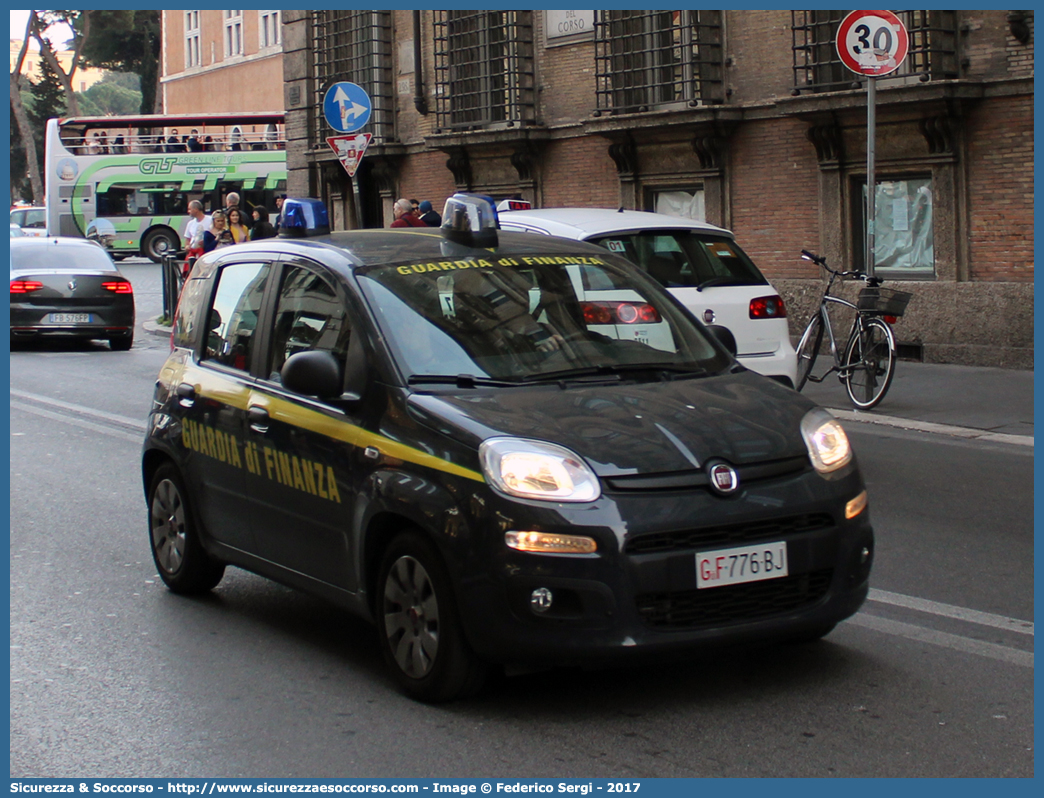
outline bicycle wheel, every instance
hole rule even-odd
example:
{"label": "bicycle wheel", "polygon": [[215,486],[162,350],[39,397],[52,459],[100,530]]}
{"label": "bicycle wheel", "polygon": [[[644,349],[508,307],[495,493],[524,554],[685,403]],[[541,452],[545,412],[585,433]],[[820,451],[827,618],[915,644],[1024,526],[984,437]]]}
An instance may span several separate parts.
{"label": "bicycle wheel", "polygon": [[810,376],[820,350],[824,332],[821,314],[817,312],[810,320],[803,333],[797,348],[797,382],[795,389],[800,392]]}
{"label": "bicycle wheel", "polygon": [[859,325],[858,320],[845,351],[843,378],[849,398],[858,409],[872,409],[883,399],[889,388],[894,375],[896,355],[896,347],[893,333],[889,325],[879,318],[867,318]]}

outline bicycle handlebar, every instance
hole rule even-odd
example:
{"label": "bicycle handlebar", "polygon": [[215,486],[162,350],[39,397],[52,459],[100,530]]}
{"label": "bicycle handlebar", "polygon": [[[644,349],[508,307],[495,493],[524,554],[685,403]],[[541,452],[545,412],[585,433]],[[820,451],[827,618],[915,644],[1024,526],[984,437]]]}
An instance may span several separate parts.
{"label": "bicycle handlebar", "polygon": [[861,279],[871,284],[879,284],[883,281],[879,278],[871,278],[865,272],[857,271],[839,271],[828,267],[825,256],[818,256],[807,250],[802,250],[801,254],[803,258],[817,264],[836,276],[843,278]]}

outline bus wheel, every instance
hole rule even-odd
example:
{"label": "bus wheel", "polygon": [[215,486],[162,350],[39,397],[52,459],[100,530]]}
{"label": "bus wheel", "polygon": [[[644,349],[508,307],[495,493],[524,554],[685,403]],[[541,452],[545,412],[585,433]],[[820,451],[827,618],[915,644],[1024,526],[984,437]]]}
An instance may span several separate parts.
{"label": "bus wheel", "polygon": [[142,254],[154,262],[160,263],[165,254],[175,252],[178,248],[179,242],[173,232],[168,229],[159,228],[151,231],[146,235],[142,243]]}

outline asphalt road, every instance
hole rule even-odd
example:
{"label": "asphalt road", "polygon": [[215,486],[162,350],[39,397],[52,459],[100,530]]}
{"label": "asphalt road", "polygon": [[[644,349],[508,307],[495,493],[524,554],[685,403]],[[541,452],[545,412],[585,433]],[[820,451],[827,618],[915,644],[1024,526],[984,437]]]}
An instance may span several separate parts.
{"label": "asphalt road", "polygon": [[[182,599],[165,590],[151,562],[138,461],[151,388],[169,346],[163,337],[140,335],[130,353],[109,352],[105,345],[24,347],[11,354],[11,775],[18,777],[104,776],[349,777],[583,777],[844,776],[1025,777],[1033,775],[1032,452],[1018,447],[847,423],[869,486],[878,545],[871,602],[821,643],[727,653],[638,669],[589,671],[565,670],[511,676],[477,699],[434,708],[414,703],[394,691],[370,626],[319,601],[233,568],[206,599]],[[158,268],[123,263],[136,288],[140,320],[158,315]]]}

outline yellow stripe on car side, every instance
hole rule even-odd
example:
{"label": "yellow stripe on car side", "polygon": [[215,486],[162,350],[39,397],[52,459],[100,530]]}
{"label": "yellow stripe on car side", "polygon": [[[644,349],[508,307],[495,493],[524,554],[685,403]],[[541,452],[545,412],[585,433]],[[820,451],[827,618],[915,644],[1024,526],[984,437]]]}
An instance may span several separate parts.
{"label": "yellow stripe on car side", "polygon": [[429,468],[484,483],[485,479],[481,473],[463,467],[444,459],[323,413],[256,390],[243,383],[238,383],[203,369],[187,367],[177,382],[187,381],[193,384],[200,399],[213,400],[245,412],[251,405],[263,408],[269,413],[270,419],[362,448],[374,447],[384,455]]}

